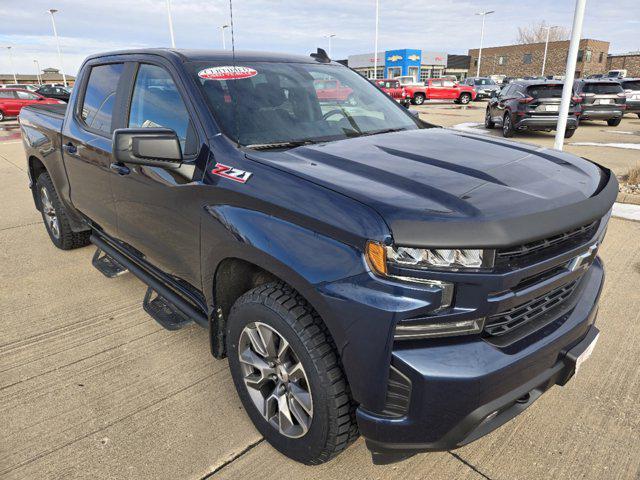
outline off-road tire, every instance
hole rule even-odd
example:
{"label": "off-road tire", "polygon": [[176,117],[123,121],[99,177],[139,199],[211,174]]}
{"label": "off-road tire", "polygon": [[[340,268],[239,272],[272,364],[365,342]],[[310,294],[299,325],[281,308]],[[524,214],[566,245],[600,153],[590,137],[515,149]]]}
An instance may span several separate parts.
{"label": "off-road tire", "polygon": [[607,121],[608,126],[614,127],[619,125],[621,122],[622,118],[621,117],[617,117],[619,118],[609,119]]}
{"label": "off-road tire", "polygon": [[[57,247],[63,250],[70,250],[86,246],[90,244],[90,231],[74,232],[71,228],[67,213],[59,198],[49,174],[43,171],[38,177],[36,183],[36,196],[37,194],[40,209],[47,232],[53,244]],[[54,210],[57,218],[59,234],[57,235],[53,232],[42,204],[42,199],[41,195],[42,189],[46,189],[49,200]]]}
{"label": "off-road tire", "polygon": [[[323,463],[335,457],[357,438],[358,432],[355,417],[355,406],[334,343],[321,319],[304,298],[289,286],[281,282],[271,282],[255,288],[242,295],[234,304],[228,317],[226,337],[227,351],[232,377],[242,404],[257,429],[271,445],[285,455],[297,461],[310,465]],[[258,321],[274,329],[287,341],[306,371],[313,403],[313,417],[308,430],[303,436],[296,438],[287,437],[268,422],[253,402],[244,381],[238,348],[241,335],[245,326]]]}

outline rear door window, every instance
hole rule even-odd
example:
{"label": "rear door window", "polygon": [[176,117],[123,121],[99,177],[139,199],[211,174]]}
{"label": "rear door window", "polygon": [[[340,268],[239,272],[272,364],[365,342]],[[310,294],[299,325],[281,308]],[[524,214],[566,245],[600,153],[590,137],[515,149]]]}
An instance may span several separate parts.
{"label": "rear door window", "polygon": [[631,81],[627,81],[623,82],[623,88],[629,90],[636,91],[640,91],[640,80],[635,80]]}
{"label": "rear door window", "polygon": [[586,83],[583,88],[583,93],[606,94],[615,94],[622,93],[623,89],[620,84],[611,82],[612,83]]}
{"label": "rear door window", "polygon": [[117,87],[124,68],[124,63],[117,63],[113,64],[99,65],[91,68],[89,79],[87,83],[80,115],[85,124],[90,128],[109,135],[112,133],[112,120]]}
{"label": "rear door window", "polygon": [[0,89],[0,98],[8,98],[13,99],[15,98],[14,93],[13,91],[9,90]]}
{"label": "rear door window", "polygon": [[17,97],[22,100],[37,100],[39,97],[35,94],[24,91],[16,91]]}

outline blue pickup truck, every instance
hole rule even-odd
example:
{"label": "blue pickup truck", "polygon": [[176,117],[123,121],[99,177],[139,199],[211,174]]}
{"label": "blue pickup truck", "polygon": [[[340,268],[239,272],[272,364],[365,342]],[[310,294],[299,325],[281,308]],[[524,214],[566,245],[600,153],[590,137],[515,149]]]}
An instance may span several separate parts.
{"label": "blue pickup truck", "polygon": [[[599,333],[595,323],[604,272],[598,253],[617,192],[617,179],[608,169],[566,153],[438,127],[421,121],[354,71],[330,60],[321,50],[309,57],[262,53],[147,49],[93,55],[84,62],[68,105],[24,108],[20,120],[33,198],[53,244],[64,250],[95,244],[94,267],[110,278],[129,272],[149,286],[142,307],[165,328],[173,330],[195,323],[208,329],[213,357],[227,357],[240,402],[260,433],[278,450],[301,463],[318,464],[333,458],[361,434],[376,463],[391,463],[419,452],[453,449],[480,438],[522,412],[552,386],[565,384],[592,351]],[[348,102],[316,95],[318,80],[337,81],[351,91]]]}

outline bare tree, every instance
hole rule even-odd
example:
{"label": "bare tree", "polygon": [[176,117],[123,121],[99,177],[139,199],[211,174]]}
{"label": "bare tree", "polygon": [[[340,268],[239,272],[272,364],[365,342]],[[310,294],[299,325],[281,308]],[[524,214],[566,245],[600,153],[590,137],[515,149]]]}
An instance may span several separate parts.
{"label": "bare tree", "polygon": [[[515,41],[518,44],[527,44],[545,42],[546,40],[548,24],[544,21],[543,21],[538,23],[533,23],[525,27],[518,27],[518,35]],[[552,27],[549,33],[549,40],[551,41],[568,40],[570,35],[569,29],[564,27]]]}

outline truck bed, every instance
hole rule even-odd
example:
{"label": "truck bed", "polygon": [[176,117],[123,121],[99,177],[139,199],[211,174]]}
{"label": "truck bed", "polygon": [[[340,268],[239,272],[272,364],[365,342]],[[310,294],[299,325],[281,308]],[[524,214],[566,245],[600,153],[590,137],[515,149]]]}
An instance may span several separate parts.
{"label": "truck bed", "polygon": [[31,105],[26,107],[22,110],[34,110],[40,113],[59,118],[61,120],[63,120],[67,109],[67,104],[43,104],[41,105]]}

